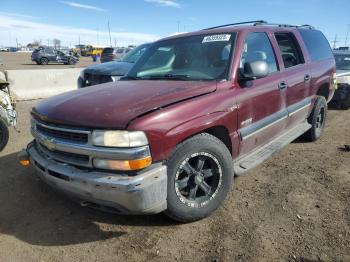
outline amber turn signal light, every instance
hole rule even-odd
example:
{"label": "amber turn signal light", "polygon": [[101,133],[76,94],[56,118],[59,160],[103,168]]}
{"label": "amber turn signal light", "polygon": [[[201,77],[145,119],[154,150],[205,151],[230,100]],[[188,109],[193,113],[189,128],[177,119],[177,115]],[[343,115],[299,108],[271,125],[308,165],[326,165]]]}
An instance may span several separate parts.
{"label": "amber turn signal light", "polygon": [[94,167],[104,169],[119,170],[124,171],[139,170],[148,167],[152,162],[152,158],[149,156],[141,159],[131,160],[116,160],[98,159],[94,159],[93,162],[94,163]]}
{"label": "amber turn signal light", "polygon": [[28,166],[30,163],[29,159],[21,159],[20,162],[21,165],[24,166]]}

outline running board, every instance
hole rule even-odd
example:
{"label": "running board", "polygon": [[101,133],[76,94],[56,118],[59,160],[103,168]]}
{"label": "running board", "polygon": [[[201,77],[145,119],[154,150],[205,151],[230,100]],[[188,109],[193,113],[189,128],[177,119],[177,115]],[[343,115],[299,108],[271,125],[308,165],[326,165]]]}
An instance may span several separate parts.
{"label": "running board", "polygon": [[311,128],[310,124],[306,122],[303,122],[290,130],[286,133],[250,154],[238,159],[239,160],[234,161],[234,171],[235,175],[241,175],[250,170],[256,167],[273,155],[278,152],[303,134]]}

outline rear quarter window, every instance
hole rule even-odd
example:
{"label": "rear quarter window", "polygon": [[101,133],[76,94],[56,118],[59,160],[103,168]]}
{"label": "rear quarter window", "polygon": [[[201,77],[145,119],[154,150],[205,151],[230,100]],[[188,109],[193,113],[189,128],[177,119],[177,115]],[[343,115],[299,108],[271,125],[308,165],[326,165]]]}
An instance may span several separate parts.
{"label": "rear quarter window", "polygon": [[325,37],[320,31],[307,29],[301,29],[299,31],[309,53],[311,61],[318,61],[333,58],[333,54],[329,43]]}

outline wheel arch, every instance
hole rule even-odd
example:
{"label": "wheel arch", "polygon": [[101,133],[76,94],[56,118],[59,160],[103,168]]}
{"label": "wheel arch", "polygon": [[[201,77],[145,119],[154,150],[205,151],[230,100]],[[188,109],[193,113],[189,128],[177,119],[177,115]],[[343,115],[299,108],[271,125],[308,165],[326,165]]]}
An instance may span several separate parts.
{"label": "wheel arch", "polygon": [[228,112],[219,112],[197,118],[183,124],[169,131],[166,135],[166,140],[169,142],[164,150],[164,157],[167,159],[176,146],[188,139],[201,133],[207,133],[212,135],[222,141],[227,148],[231,154],[231,156],[234,156],[238,147],[237,142],[238,144],[238,134],[236,130],[235,122],[232,118]]}
{"label": "wheel arch", "polygon": [[326,101],[329,101],[330,93],[330,88],[329,90],[330,83],[326,82],[326,83],[321,84],[318,89],[316,94],[317,96],[321,96],[325,97]]}

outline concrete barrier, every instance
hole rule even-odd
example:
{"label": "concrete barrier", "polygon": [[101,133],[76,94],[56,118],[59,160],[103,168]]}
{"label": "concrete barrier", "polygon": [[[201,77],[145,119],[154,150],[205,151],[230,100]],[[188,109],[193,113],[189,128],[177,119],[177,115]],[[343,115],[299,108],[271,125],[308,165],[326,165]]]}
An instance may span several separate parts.
{"label": "concrete barrier", "polygon": [[69,91],[77,89],[77,80],[80,73],[83,68],[71,68],[69,69],[54,69],[32,70],[8,70],[8,75],[11,89],[15,96],[17,100],[29,100],[36,99],[45,98],[59,94]]}

